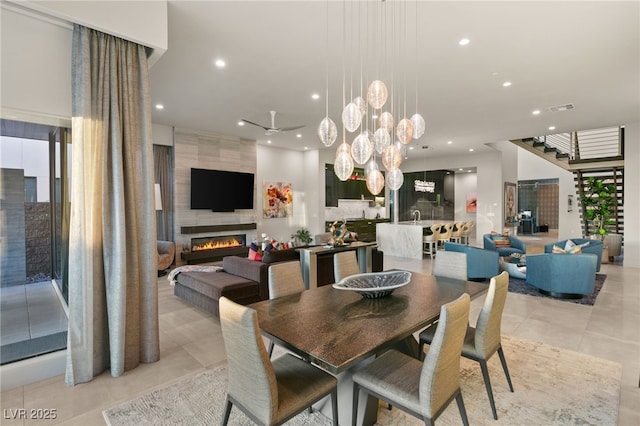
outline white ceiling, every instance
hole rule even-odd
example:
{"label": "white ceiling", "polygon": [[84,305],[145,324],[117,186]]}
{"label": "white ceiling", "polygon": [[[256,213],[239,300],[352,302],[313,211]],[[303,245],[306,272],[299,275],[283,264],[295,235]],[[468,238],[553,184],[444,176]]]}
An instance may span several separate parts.
{"label": "white ceiling", "polygon": [[[339,125],[343,101],[343,67],[347,100],[360,94],[360,80],[383,79],[394,93],[396,117],[405,110],[408,117],[414,113],[417,93],[418,109],[428,124],[425,135],[410,144],[416,148],[408,155],[474,155],[488,148],[488,143],[544,134],[621,125],[640,120],[640,2],[627,2],[524,2],[388,1],[384,2],[302,1],[169,1],[169,49],[150,70],[152,102],[164,104],[164,110],[153,112],[154,123],[236,136],[291,149],[335,149],[342,137],[330,148],[324,148],[315,132],[325,113],[326,68],[329,64],[329,115]],[[270,125],[269,110],[277,110],[276,126],[307,125],[299,131],[266,136],[261,128],[236,124],[242,119]],[[550,106],[573,103],[576,109],[550,113]],[[218,70],[213,61],[222,57],[228,66]],[[374,31],[375,24],[365,24],[365,16],[373,17],[380,31]],[[466,47],[458,46],[458,41],[465,36],[471,41]],[[386,33],[390,42],[373,43]],[[320,93],[320,100],[311,100],[311,93]],[[503,81],[512,81],[512,87],[503,88]],[[542,114],[531,115],[538,108]]]}

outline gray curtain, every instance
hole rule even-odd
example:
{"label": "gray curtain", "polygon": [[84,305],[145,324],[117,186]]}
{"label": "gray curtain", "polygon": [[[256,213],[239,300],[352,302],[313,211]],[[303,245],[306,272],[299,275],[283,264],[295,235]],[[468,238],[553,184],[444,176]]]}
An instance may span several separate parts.
{"label": "gray curtain", "polygon": [[173,208],[174,202],[174,198],[172,182],[174,181],[173,152],[173,146],[153,145],[155,181],[160,186],[163,209],[157,212],[157,238],[160,240],[174,241],[174,213]]}
{"label": "gray curtain", "polygon": [[73,36],[72,71],[72,133],[73,143],[69,258],[69,326],[67,355],[66,384],[71,385],[88,381],[108,368],[114,378],[142,363],[154,362],[159,359],[158,305],[157,298],[157,258],[150,101],[147,58],[144,47],[75,24]]}

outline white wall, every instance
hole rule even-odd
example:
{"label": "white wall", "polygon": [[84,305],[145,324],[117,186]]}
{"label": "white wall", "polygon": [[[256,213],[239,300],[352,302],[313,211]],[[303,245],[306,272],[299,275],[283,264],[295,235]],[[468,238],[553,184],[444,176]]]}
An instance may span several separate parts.
{"label": "white wall", "polygon": [[640,268],[640,225],[638,219],[638,213],[640,210],[640,121],[625,125],[625,163],[628,167],[625,167],[624,216],[624,266]]}
{"label": "white wall", "polygon": [[[309,227],[306,218],[310,210],[310,206],[314,205],[313,195],[306,187],[307,181],[305,177],[305,152],[287,150],[257,145],[257,173],[256,184],[257,192],[256,197],[257,203],[255,207],[257,228],[258,235],[265,233],[271,238],[280,241],[288,241],[298,228]],[[264,182],[283,182],[290,183],[293,190],[293,216],[285,218],[263,218],[262,212],[264,199],[263,194],[263,188]]]}
{"label": "white wall", "polygon": [[[582,237],[583,233],[573,173],[565,170],[538,156],[523,149],[518,149],[518,180],[524,180],[547,179],[558,179],[559,185],[558,238],[559,240]],[[573,210],[568,213],[567,204],[568,195],[573,195]]]}

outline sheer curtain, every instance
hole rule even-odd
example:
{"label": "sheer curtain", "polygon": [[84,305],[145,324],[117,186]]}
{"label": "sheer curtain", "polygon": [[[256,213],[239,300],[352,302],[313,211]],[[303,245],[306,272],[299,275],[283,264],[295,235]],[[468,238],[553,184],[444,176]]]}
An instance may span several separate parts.
{"label": "sheer curtain", "polygon": [[73,33],[72,78],[72,135],[73,139],[70,234],[69,241],[69,326],[67,356],[66,383],[71,385],[88,381],[108,368],[114,378],[142,363],[154,362],[159,359],[158,305],[157,298],[157,258],[151,123],[147,57],[144,47],[76,24]]}

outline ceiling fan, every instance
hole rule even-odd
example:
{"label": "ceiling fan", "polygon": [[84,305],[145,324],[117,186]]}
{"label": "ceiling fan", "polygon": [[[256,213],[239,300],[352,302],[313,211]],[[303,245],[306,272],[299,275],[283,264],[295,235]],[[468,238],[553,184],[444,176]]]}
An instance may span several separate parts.
{"label": "ceiling fan", "polygon": [[287,127],[276,127],[275,122],[276,111],[270,111],[271,119],[271,126],[266,126],[244,119],[242,121],[249,124],[260,127],[264,129],[267,135],[272,135],[280,132],[284,132],[296,130],[306,126],[304,125],[293,126]]}

